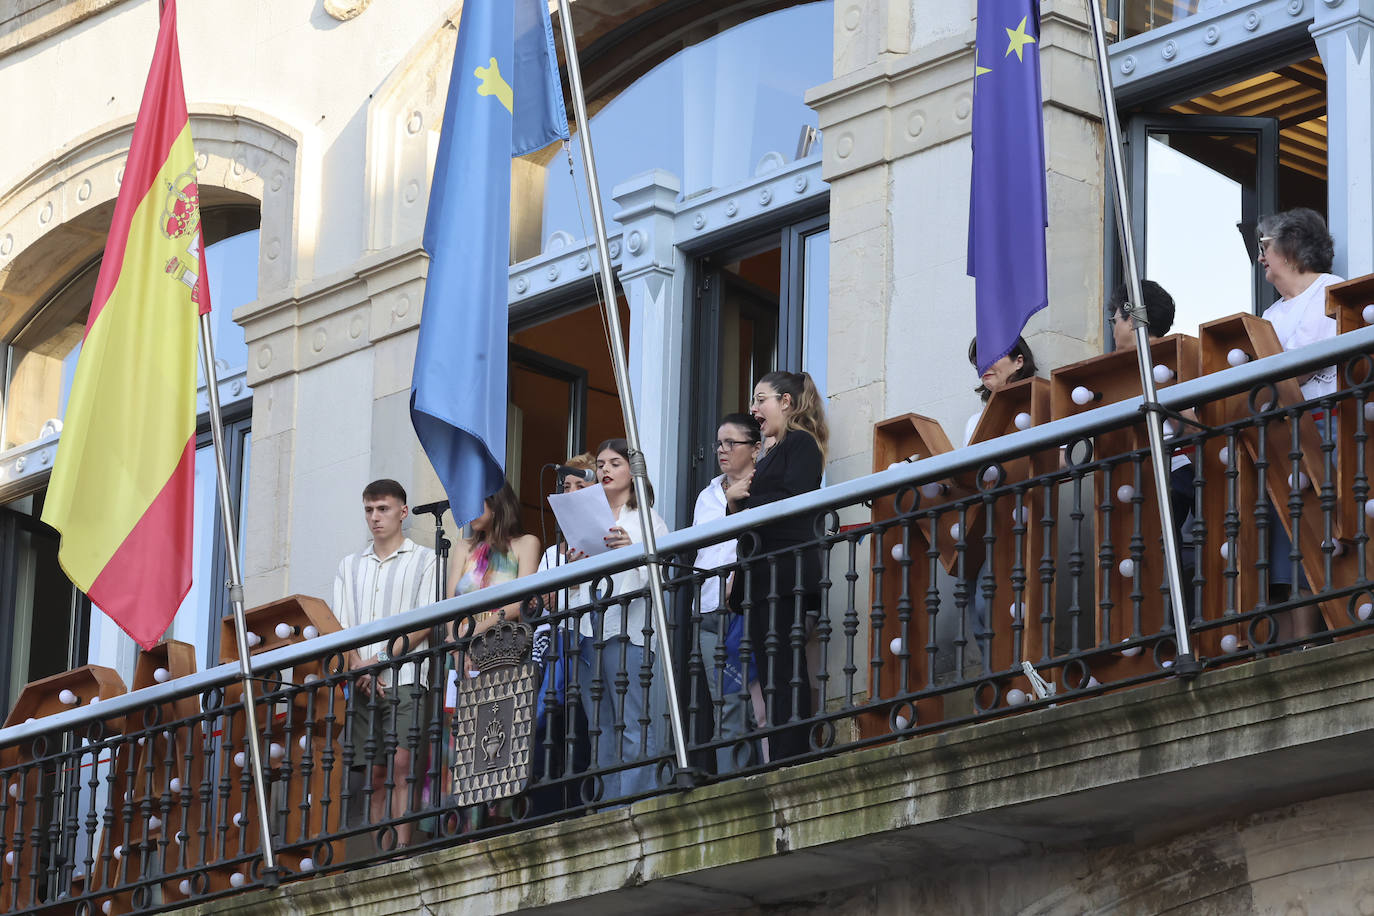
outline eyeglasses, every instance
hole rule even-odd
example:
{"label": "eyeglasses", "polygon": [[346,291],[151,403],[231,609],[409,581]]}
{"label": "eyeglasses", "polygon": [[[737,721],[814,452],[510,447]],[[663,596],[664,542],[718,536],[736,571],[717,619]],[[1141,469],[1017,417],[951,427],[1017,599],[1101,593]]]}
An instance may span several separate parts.
{"label": "eyeglasses", "polygon": [[1263,236],[1259,238],[1259,251],[1262,255],[1266,253],[1271,245],[1275,241],[1274,237]]}
{"label": "eyeglasses", "polygon": [[770,398],[775,398],[779,399],[783,396],[780,394],[758,394],[750,402],[752,406],[760,406]]}
{"label": "eyeglasses", "polygon": [[713,445],[714,451],[732,451],[737,447],[743,445],[752,445],[756,444],[755,440],[742,440],[724,439],[722,440],[716,440]]}

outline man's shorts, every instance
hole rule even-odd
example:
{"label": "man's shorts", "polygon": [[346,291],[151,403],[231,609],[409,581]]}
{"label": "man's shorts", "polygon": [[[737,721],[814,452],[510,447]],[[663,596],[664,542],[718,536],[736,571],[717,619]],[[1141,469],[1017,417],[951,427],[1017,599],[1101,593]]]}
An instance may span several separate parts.
{"label": "man's shorts", "polygon": [[[385,688],[385,695],[376,698],[375,709],[372,695],[355,689],[354,706],[349,716],[349,746],[353,749],[352,766],[387,766],[387,745],[393,742],[395,748],[409,751],[422,757],[428,745],[433,709],[428,691],[422,683]],[[374,744],[370,758],[368,752],[369,736]],[[399,697],[399,705],[393,702]]]}

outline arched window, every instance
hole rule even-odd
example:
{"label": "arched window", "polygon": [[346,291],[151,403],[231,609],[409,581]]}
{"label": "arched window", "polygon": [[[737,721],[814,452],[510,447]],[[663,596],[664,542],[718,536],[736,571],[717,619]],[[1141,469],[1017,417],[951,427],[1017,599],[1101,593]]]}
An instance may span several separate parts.
{"label": "arched window", "polygon": [[[632,83],[590,118],[606,212],[615,213],[611,193],[616,184],[652,168],[669,171],[681,178],[684,198],[736,183],[795,158],[804,128],[817,128],[817,114],[803,102],[806,91],[833,78],[833,2],[822,0],[759,16],[684,49]],[[579,238],[591,234],[589,213],[575,196],[573,181],[564,165],[550,163],[542,218],[545,235],[561,229]],[[574,170],[583,197],[579,146],[573,144]]]}

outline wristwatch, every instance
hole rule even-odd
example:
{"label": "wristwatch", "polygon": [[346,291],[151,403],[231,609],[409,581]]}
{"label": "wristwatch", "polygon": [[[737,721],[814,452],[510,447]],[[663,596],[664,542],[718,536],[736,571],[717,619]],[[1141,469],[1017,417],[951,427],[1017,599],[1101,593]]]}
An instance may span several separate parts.
{"label": "wristwatch", "polygon": [[388,662],[392,660],[389,654],[386,650],[379,650],[376,655],[377,660],[383,662]]}

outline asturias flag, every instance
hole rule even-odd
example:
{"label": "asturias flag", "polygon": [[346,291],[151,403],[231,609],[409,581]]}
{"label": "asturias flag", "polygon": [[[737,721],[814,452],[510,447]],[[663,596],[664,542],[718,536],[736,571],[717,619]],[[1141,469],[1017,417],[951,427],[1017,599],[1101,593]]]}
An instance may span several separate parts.
{"label": "asturias flag", "polygon": [[423,241],[430,260],[412,382],[411,415],[415,431],[448,496],[456,522],[463,525],[483,512],[483,501],[503,484],[506,439],[510,160],[568,135],[546,0],[468,0],[463,6]]}
{"label": "asturias flag", "polygon": [[1031,315],[1048,305],[1045,236],[1047,209],[1039,54],[1039,0],[978,0],[972,136],[973,160],[970,196],[967,273],[976,280],[977,363],[980,374],[1010,351]]}
{"label": "asturias flag", "polygon": [[167,0],[94,294],[42,518],[62,534],[59,561],[70,579],[144,648],[151,648],[164,634],[191,585],[198,317],[210,308],[202,246],[196,168],[179,58],[175,0]]}

